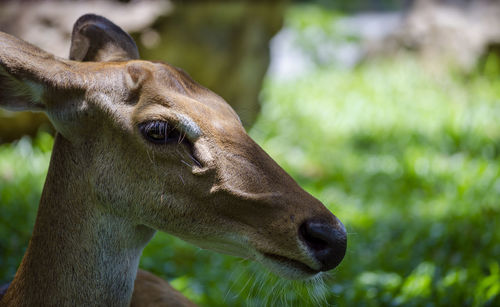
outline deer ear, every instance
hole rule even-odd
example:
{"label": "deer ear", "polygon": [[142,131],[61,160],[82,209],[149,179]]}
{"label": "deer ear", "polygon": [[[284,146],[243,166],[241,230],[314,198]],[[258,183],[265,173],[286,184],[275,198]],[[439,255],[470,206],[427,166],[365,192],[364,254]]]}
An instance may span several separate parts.
{"label": "deer ear", "polygon": [[126,61],[139,58],[138,49],[133,39],[119,27],[107,19],[103,17],[92,14],[87,14],[80,17],[76,22],[73,28],[69,59],[79,61],[104,62],[119,61]]}
{"label": "deer ear", "polygon": [[46,86],[51,86],[50,75],[57,70],[58,64],[58,60],[52,55],[26,42],[2,32],[0,32],[0,107],[15,111],[22,111],[26,110],[37,111],[42,111],[46,108],[43,98],[45,92]]}
{"label": "deer ear", "polygon": [[93,77],[93,72],[88,66],[89,64],[65,60],[48,53],[22,40],[8,34],[0,32],[0,107],[17,111],[29,110],[34,111],[43,111],[47,109],[47,94],[62,93],[68,90],[83,90],[89,86],[89,82]]}
{"label": "deer ear", "polygon": [[46,109],[42,99],[45,90],[42,84],[30,80],[18,78],[11,74],[0,64],[0,107],[8,109],[12,111],[42,111]]}

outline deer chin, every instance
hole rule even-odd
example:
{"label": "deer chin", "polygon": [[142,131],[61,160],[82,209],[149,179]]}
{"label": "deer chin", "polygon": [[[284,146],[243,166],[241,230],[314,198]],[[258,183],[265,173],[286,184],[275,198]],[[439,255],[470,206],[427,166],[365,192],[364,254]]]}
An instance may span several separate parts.
{"label": "deer chin", "polygon": [[141,252],[156,230],[169,233],[203,248],[256,261],[285,279],[308,279],[337,266],[346,254],[347,234],[341,222],[319,201],[305,191],[256,143],[249,137],[233,109],[219,96],[195,82],[183,71],[165,63],[140,60],[137,46],[129,35],[104,17],[88,14],[77,20],[72,33],[70,60],[59,58],[13,36],[0,32],[0,107],[20,111],[45,111],[56,129],[57,134],[31,240],[14,280],[0,303],[1,306],[98,305],[129,306],[131,297],[143,297],[132,306],[158,305],[160,301],[175,306],[192,306],[176,299],[172,289],[145,279],[135,279]]}
{"label": "deer chin", "polygon": [[209,238],[204,238],[203,240],[199,240],[198,238],[182,236],[178,236],[185,241],[197,246],[201,248],[232,256],[234,256],[246,259],[253,259],[253,253],[251,249],[249,249],[248,241],[246,238],[242,238],[234,234],[228,235],[222,235],[217,238],[213,240]]}
{"label": "deer chin", "polygon": [[314,277],[322,272],[313,268],[309,265],[305,263],[288,257],[266,252],[261,252],[253,248],[246,238],[240,238],[239,236],[232,234],[233,235],[224,236],[224,240],[220,237],[216,240],[204,239],[206,240],[198,240],[191,238],[184,238],[182,239],[201,248],[232,256],[253,260],[261,264],[275,274],[283,278],[291,280],[300,280],[309,279]]}
{"label": "deer chin", "polygon": [[307,264],[287,257],[274,254],[266,253],[259,253],[259,255],[255,260],[270,270],[270,271],[283,278],[291,280],[303,280],[313,278],[322,272],[312,268]]}

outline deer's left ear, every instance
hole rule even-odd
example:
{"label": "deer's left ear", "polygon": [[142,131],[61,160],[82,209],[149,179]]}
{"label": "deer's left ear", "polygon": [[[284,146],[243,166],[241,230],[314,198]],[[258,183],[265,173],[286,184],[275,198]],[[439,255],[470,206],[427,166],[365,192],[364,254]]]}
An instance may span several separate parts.
{"label": "deer's left ear", "polygon": [[16,111],[23,111],[27,110],[36,111],[44,111],[47,107],[44,97],[47,90],[59,90],[81,88],[85,85],[85,77],[83,73],[78,73],[78,68],[69,61],[65,61],[54,56],[30,44],[8,34],[0,32],[0,107]]}
{"label": "deer's left ear", "polygon": [[133,39],[119,27],[104,17],[91,14],[87,14],[80,17],[76,22],[73,28],[69,59],[78,61],[101,62],[122,61],[126,61],[135,59],[139,59],[139,55],[137,47]]}

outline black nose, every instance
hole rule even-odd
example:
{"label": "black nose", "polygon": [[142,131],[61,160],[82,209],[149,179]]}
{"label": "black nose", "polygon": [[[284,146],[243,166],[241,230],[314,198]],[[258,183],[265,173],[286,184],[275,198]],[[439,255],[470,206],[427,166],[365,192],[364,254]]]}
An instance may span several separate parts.
{"label": "black nose", "polygon": [[344,226],[338,219],[336,224],[333,224],[316,220],[310,220],[304,222],[299,229],[300,237],[306,244],[315,257],[322,265],[320,269],[322,271],[327,271],[336,267],[341,262],[345,255],[347,246],[347,234]]}

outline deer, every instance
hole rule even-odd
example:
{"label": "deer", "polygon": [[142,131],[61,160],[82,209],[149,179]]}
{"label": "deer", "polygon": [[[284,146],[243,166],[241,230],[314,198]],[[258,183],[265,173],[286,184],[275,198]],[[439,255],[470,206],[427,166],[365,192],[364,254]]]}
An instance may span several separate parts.
{"label": "deer", "polygon": [[0,302],[1,306],[147,306],[149,297],[164,298],[163,305],[192,306],[190,302],[160,278],[137,268],[143,249],[157,231],[166,232],[201,248],[256,261],[284,279],[309,279],[337,267],[345,256],[347,245],[346,229],[339,219],[318,200],[301,188],[245,131],[238,116],[224,99],[192,80],[186,72],[166,63],[141,60],[134,40],[122,29],[104,17],[88,14],[78,18],[73,28],[69,60],[57,57],[9,34],[0,32],[0,107],[14,111],[36,111],[45,113],[57,131],[47,174],[30,242],[14,278]]}

